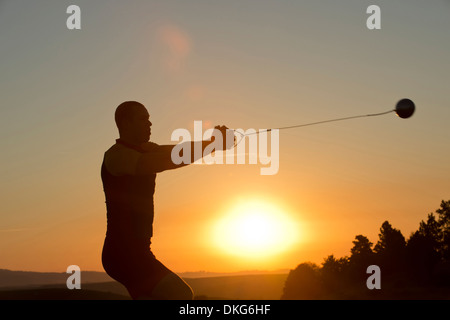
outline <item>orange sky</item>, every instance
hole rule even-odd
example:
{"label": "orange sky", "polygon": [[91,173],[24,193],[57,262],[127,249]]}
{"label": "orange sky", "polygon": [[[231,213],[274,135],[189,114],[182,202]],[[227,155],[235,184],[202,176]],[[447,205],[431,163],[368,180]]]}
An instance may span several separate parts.
{"label": "orange sky", "polygon": [[[176,272],[203,270],[221,272],[256,270],[292,269],[305,260],[320,263],[328,255],[347,256],[356,234],[364,234],[375,244],[381,223],[387,220],[407,238],[427,215],[439,207],[440,201],[449,199],[450,179],[448,120],[450,116],[448,85],[450,43],[449,34],[448,3],[442,2],[426,9],[420,1],[378,1],[382,11],[382,30],[370,31],[365,26],[367,3],[302,1],[291,3],[273,1],[205,3],[201,1],[136,1],[131,4],[81,1],[77,3],[82,11],[82,30],[68,31],[65,25],[65,4],[55,1],[25,4],[9,1],[0,4],[2,114],[0,129],[2,134],[0,244],[0,268],[64,272],[69,265],[79,265],[82,270],[102,270],[100,255],[106,227],[106,213],[100,175],[102,155],[118,137],[112,116],[116,106],[124,100],[136,100],[146,104],[152,119],[152,142],[169,144],[171,133],[179,127],[192,131],[194,120],[202,120],[206,128],[222,123],[231,128],[270,128],[390,110],[400,98],[408,97],[416,102],[417,112],[410,120],[402,120],[393,115],[280,131],[279,171],[276,175],[264,176],[260,174],[261,165],[195,165],[158,175],[155,197],[155,233],[153,249],[157,257]],[[211,231],[241,199],[258,199],[281,209],[298,229],[295,243],[282,253],[250,259],[228,253],[216,244]]]}

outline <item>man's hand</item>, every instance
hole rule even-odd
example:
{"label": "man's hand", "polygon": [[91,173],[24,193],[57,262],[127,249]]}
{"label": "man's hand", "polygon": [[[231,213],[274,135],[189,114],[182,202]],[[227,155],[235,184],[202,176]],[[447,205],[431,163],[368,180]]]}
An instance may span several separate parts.
{"label": "man's hand", "polygon": [[236,138],[234,134],[234,131],[229,129],[225,126],[221,126],[217,125],[219,126],[215,126],[215,129],[220,131],[222,138],[223,143],[222,150],[230,149],[234,147],[236,140]]}

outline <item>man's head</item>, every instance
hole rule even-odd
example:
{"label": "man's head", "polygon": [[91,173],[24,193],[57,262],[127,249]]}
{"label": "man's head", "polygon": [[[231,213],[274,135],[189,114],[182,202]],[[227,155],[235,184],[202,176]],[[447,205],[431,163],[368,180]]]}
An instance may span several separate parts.
{"label": "man's head", "polygon": [[127,101],[120,104],[115,111],[115,121],[119,131],[120,138],[124,139],[136,144],[144,143],[149,141],[151,132],[150,128],[152,124],[149,120],[149,114],[145,106],[138,102],[134,101]]}

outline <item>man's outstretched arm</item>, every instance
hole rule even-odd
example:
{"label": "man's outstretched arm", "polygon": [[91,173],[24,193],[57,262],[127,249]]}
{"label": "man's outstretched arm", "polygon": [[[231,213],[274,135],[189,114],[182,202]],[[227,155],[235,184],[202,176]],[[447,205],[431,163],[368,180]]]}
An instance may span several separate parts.
{"label": "man's outstretched arm", "polygon": [[[214,142],[214,138],[210,141],[192,141],[184,142],[180,145],[159,145],[150,143],[148,152],[142,154],[137,164],[136,173],[138,175],[142,175],[154,173],[158,173],[164,171],[179,168],[193,163],[210,153],[212,150],[210,147],[207,154],[205,150],[208,145]],[[172,157],[172,152],[175,147],[178,147],[181,151],[187,150],[191,151],[189,163],[174,164]],[[222,127],[220,131],[224,134],[221,135],[225,138],[226,127]],[[198,150],[202,150],[200,154],[193,151]],[[224,141],[224,150],[227,144]],[[179,156],[183,158],[183,155]]]}

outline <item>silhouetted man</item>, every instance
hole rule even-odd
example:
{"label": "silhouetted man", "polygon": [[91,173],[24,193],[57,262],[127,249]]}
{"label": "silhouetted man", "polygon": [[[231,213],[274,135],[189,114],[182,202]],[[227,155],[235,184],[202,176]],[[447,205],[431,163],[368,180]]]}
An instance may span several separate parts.
{"label": "silhouetted man", "polygon": [[[124,285],[133,299],[193,299],[193,293],[190,287],[178,276],[156,259],[150,249],[154,211],[153,197],[155,189],[156,173],[185,166],[186,164],[175,165],[172,161],[171,156],[173,145],[160,145],[150,142],[151,126],[147,109],[140,103],[133,101],[127,101],[118,106],[115,113],[115,121],[118,128],[120,137],[112,147],[105,152],[101,170],[101,174],[106,201],[107,213],[107,230],[102,255],[102,261],[104,269],[111,277]],[[194,143],[200,143],[203,151],[211,141],[201,141],[199,142],[183,142],[191,144],[190,149],[194,150]],[[218,126],[224,140],[226,136],[226,127]],[[192,152],[191,157],[191,164],[196,160]]]}

